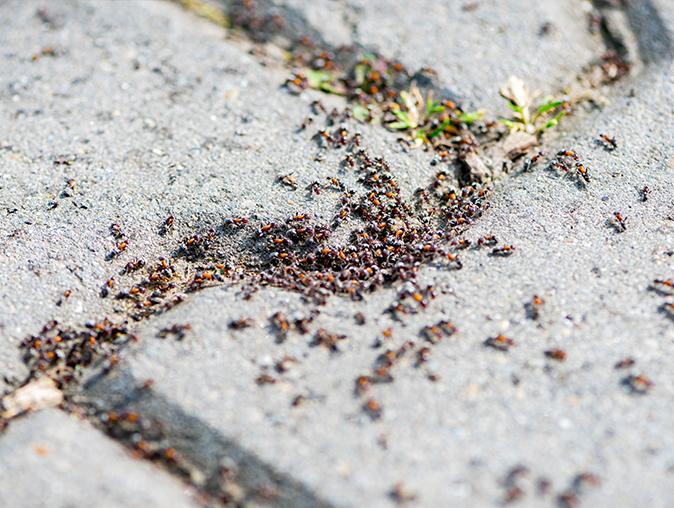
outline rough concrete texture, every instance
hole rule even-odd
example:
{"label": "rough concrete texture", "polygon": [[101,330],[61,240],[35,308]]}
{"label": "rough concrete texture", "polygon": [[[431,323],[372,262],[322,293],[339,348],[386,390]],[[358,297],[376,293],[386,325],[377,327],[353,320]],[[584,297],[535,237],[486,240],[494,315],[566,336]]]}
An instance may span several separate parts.
{"label": "rough concrete texture", "polygon": [[[467,236],[472,239],[487,233],[516,246],[516,254],[506,259],[490,258],[485,249],[465,254],[465,268],[457,273],[426,268],[423,278],[444,291],[427,311],[400,325],[380,316],[396,291],[383,291],[359,303],[334,298],[313,325],[346,334],[339,354],[309,346],[310,336],[292,335],[286,344],[276,346],[267,319],[278,309],[299,317],[308,312],[296,295],[265,290],[243,303],[236,287],[203,291],[188,303],[141,328],[142,344],[127,360],[121,371],[135,380],[126,388],[110,379],[94,392],[115,399],[114,390],[125,390],[147,378],[155,379],[155,394],[190,414],[196,414],[214,428],[306,485],[335,505],[388,506],[390,489],[400,480],[416,496],[418,506],[479,506],[499,503],[506,489],[499,483],[517,463],[529,467],[523,505],[537,506],[568,487],[576,474],[591,471],[601,477],[601,485],[581,495],[588,506],[668,506],[674,498],[674,447],[669,430],[674,422],[671,408],[674,397],[674,331],[671,318],[657,310],[663,299],[647,289],[652,279],[668,277],[673,265],[674,238],[671,124],[662,121],[662,105],[673,92],[670,63],[643,78],[635,96],[625,96],[574,135],[560,140],[558,148],[575,148],[591,170],[592,180],[587,189],[543,169],[509,178],[499,185],[490,211]],[[368,371],[380,351],[371,347],[387,325],[394,328],[391,348],[410,338],[420,343],[419,328],[443,318],[453,319],[461,332],[435,348],[428,368],[441,377],[435,384],[409,362],[396,369],[394,383],[375,386],[371,393],[384,407],[382,419],[371,423],[353,393],[355,377]],[[629,392],[620,382],[629,374],[645,373],[656,385],[646,397]],[[180,343],[155,338],[162,326],[190,322],[194,331]],[[518,345],[506,354],[485,348],[481,342],[501,332],[515,339]],[[524,305],[536,293],[546,300],[539,321],[527,320]],[[619,148],[609,154],[594,141],[600,132],[617,136]],[[229,320],[253,316],[256,327],[236,333],[226,328]],[[617,234],[607,222],[617,210],[627,217],[627,232]],[[287,354],[297,359],[287,374],[277,375],[272,365]],[[540,476],[552,481],[552,493],[537,498],[534,483]],[[543,357],[544,350],[562,347],[569,356],[563,364]],[[254,381],[264,371],[280,381],[260,388]],[[627,356],[637,360],[633,368],[617,371],[613,365]],[[352,316],[359,310],[369,317],[365,326],[356,325]],[[639,191],[646,184],[652,191],[648,201],[641,203]],[[308,400],[295,409],[290,402],[300,393]]]}
{"label": "rough concrete texture", "polygon": [[[387,492],[399,480],[418,496],[419,506],[482,506],[499,502],[505,489],[498,483],[512,466],[523,464],[531,469],[525,505],[537,506],[543,501],[534,494],[533,480],[542,475],[552,481],[554,493],[566,488],[578,472],[591,471],[601,476],[602,485],[586,495],[588,506],[668,506],[673,498],[674,446],[670,437],[674,391],[674,330],[671,319],[657,311],[662,299],[647,290],[650,280],[671,273],[673,244],[671,154],[668,126],[658,123],[657,103],[671,93],[671,83],[662,82],[644,89],[643,99],[626,99],[604,118],[559,146],[575,146],[592,169],[592,185],[581,191],[571,181],[540,171],[511,178],[500,185],[491,210],[471,233],[470,239],[488,233],[516,246],[517,253],[508,259],[489,258],[484,250],[466,254],[464,270],[450,273],[427,269],[424,279],[445,290],[428,311],[399,326],[379,316],[393,298],[393,291],[382,292],[359,303],[333,299],[314,325],[348,335],[339,354],[309,347],[310,337],[295,335],[279,347],[268,329],[268,316],[279,310],[301,316],[307,312],[296,296],[267,290],[243,304],[234,288],[209,290],[142,329],[143,344],[124,365],[137,381],[154,378],[156,393],[191,414],[197,414],[223,434],[304,483],[337,505],[388,506]],[[393,348],[409,338],[420,343],[419,328],[443,318],[452,318],[461,332],[435,348],[428,368],[441,377],[435,384],[409,362],[396,370],[394,384],[375,386],[372,395],[385,407],[381,421],[369,422],[353,393],[355,377],[368,371],[380,351],[371,347],[384,328],[393,324]],[[629,372],[647,374],[656,385],[646,397],[629,393],[620,382]],[[190,322],[194,332],[181,343],[158,340],[155,333],[166,325]],[[482,347],[482,340],[501,332],[517,340],[517,346],[507,354]],[[592,143],[597,132],[621,133],[619,150],[609,155]],[[540,321],[526,320],[524,305],[536,293],[546,300]],[[616,209],[628,216],[628,230],[620,235],[605,223]],[[258,325],[239,333],[227,329],[228,321],[252,315]],[[287,354],[299,360],[286,375],[276,375],[272,365]],[[558,346],[569,354],[564,364],[544,358],[543,351]],[[260,388],[254,384],[263,367],[281,382]],[[629,355],[637,360],[633,370],[614,370],[614,364]],[[647,184],[653,191],[647,203],[639,202],[638,190]],[[351,317],[359,310],[372,319],[358,327]],[[291,407],[291,400],[300,393],[309,399],[300,408]],[[378,444],[385,435],[387,449]]]}
{"label": "rough concrete texture", "polygon": [[[608,110],[575,123],[578,132],[563,135],[548,151],[573,147],[590,169],[591,181],[586,189],[541,167],[499,182],[488,214],[466,235],[472,241],[487,233],[516,246],[515,255],[501,259],[474,248],[462,254],[464,270],[449,272],[425,266],[421,279],[438,287],[438,296],[426,311],[397,323],[381,313],[394,299],[398,287],[381,290],[358,303],[333,297],[305,336],[291,333],[287,342],[276,345],[268,317],[280,310],[298,318],[311,312],[296,294],[265,288],[244,302],[239,287],[229,285],[192,294],[186,303],[139,326],[140,341],[110,375],[91,380],[84,393],[103,406],[133,405],[142,415],[160,420],[183,454],[202,455],[205,470],[235,450],[255,473],[284,475],[285,504],[323,502],[341,506],[389,506],[397,482],[416,497],[413,506],[493,506],[507,494],[501,482],[514,465],[528,466],[521,505],[551,505],[582,471],[599,475],[601,484],[580,493],[587,506],[670,506],[674,498],[674,414],[674,330],[671,317],[657,309],[666,299],[647,289],[653,278],[672,278],[674,238],[671,41],[665,32],[672,4],[662,1],[632,5],[643,58],[652,67],[628,85]],[[13,1],[0,4],[7,29],[0,32],[0,122],[10,126],[0,137],[0,263],[4,280],[0,292],[0,368],[8,377],[23,375],[15,344],[53,317],[73,325],[106,313],[124,319],[114,301],[97,296],[102,283],[135,256],[149,260],[168,253],[191,228],[236,215],[273,219],[304,209],[319,217],[331,214],[337,198],[328,193],[311,200],[304,188],[311,182],[334,174],[340,155],[328,152],[320,163],[310,132],[296,132],[315,96],[290,97],[279,89],[287,73],[272,64],[264,68],[237,43],[170,4],[153,2],[65,2],[47,6],[54,18],[48,24],[34,15],[37,4]],[[443,86],[490,108],[502,78],[513,72],[550,91],[604,50],[585,30],[586,18],[566,2],[533,2],[514,7],[480,1],[475,10],[444,2],[413,9],[367,2],[350,7],[348,36],[405,60],[412,69],[431,64]],[[387,326],[394,330],[382,347],[398,348],[406,339],[421,344],[420,327],[450,318],[460,331],[433,348],[428,364],[416,369],[410,356],[394,369],[394,383],[373,385],[369,394],[383,406],[382,418],[371,422],[354,393],[355,377],[368,373],[381,350],[372,347]],[[385,156],[406,190],[425,184],[435,171],[422,151],[403,153],[386,132],[362,127],[371,153]],[[319,327],[347,335],[337,354],[308,344]],[[115,243],[107,228],[120,222],[130,241],[129,251],[109,262],[104,259]],[[1,449],[38,415],[13,423],[0,439],[0,460],[28,460]],[[632,393],[620,382],[630,373],[647,375],[655,384],[646,396]],[[507,353],[485,348],[482,341],[500,332],[512,337],[518,344]],[[193,328],[182,341],[156,337],[161,328],[188,321]],[[527,319],[524,306],[537,293],[545,300],[539,320]],[[594,142],[599,132],[615,136],[620,147],[609,154]],[[618,234],[607,222],[617,210],[627,217],[627,231]],[[156,231],[169,213],[176,217],[176,231],[162,238]],[[228,322],[248,315],[256,326],[232,332]],[[292,172],[298,179],[296,192],[279,185],[275,179]],[[567,352],[565,363],[547,359],[542,352],[555,346]],[[629,355],[637,361],[633,368],[616,371],[613,364]],[[286,354],[296,359],[282,375],[273,368]],[[551,491],[538,496],[535,482],[544,477],[552,482]],[[136,398],[136,387],[153,378],[153,388]],[[56,56],[31,57],[48,45],[57,49]],[[276,378],[276,384],[256,385],[261,372]],[[538,35],[544,20],[554,23],[550,35]],[[311,18],[312,8],[298,2],[291,5]],[[437,33],[464,34],[448,44]],[[653,191],[644,203],[638,192],[645,184]],[[55,305],[66,288],[74,294],[60,306]],[[360,310],[367,318],[361,327],[352,317]],[[222,247],[234,258],[241,244]],[[291,404],[297,394],[307,399],[296,408]],[[66,189],[70,177],[77,181],[75,192]],[[322,24],[328,41],[333,29]]]}
{"label": "rough concrete texture", "polygon": [[[0,36],[4,71],[0,77],[0,113],[5,129],[0,140],[0,207],[2,211],[0,255],[4,281],[0,291],[0,328],[5,339],[0,343],[2,374],[13,380],[25,376],[15,348],[22,337],[37,332],[50,318],[79,324],[107,313],[113,318],[117,303],[99,298],[100,287],[110,277],[123,284],[119,272],[133,257],[149,261],[170,253],[184,233],[218,218],[259,215],[271,219],[291,215],[301,206],[316,215],[332,213],[338,195],[326,193],[322,201],[306,200],[308,184],[333,174],[339,156],[328,152],[322,162],[314,160],[319,151],[309,132],[296,131],[309,112],[310,94],[298,100],[279,89],[289,74],[279,66],[262,68],[245,50],[223,42],[221,30],[194,18],[169,3],[124,1],[89,3],[67,2],[45,6],[51,21],[46,24],[35,14],[41,3],[9,2],[3,6],[7,23]],[[395,160],[404,160],[391,135],[376,128],[370,136],[380,151]],[[109,231],[112,223],[120,224],[130,247],[111,262],[106,257],[118,242]],[[176,217],[175,231],[166,237],[155,234],[169,215]],[[417,176],[432,171],[418,161],[406,179],[410,187]],[[290,174],[297,178],[297,190],[291,193],[277,178]],[[425,154],[416,152],[411,160],[427,160]],[[57,56],[39,54],[51,46]],[[61,297],[65,290],[73,291],[68,300]]]}
{"label": "rough concrete texture", "polygon": [[49,409],[25,417],[15,422],[0,441],[0,467],[3,473],[0,479],[0,498],[4,506],[42,508],[64,508],[84,506],[117,508],[121,506],[132,507],[165,506],[193,507],[199,506],[188,492],[188,488],[153,465],[133,458],[124,448],[108,439],[88,424],[55,409]]}

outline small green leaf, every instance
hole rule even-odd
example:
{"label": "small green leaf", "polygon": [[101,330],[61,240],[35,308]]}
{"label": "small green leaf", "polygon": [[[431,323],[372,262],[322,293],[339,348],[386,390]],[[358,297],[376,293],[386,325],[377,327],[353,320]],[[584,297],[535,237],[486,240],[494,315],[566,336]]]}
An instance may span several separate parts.
{"label": "small green leaf", "polygon": [[398,130],[405,130],[409,128],[409,124],[404,122],[393,122],[386,124],[386,126],[391,129]]}
{"label": "small green leaf", "polygon": [[514,129],[518,127],[518,125],[522,125],[522,123],[521,122],[517,122],[504,118],[499,118],[498,121],[510,129]]}
{"label": "small green leaf", "polygon": [[330,81],[326,81],[322,83],[321,82],[320,89],[321,91],[332,94],[337,95],[344,95],[343,91],[337,88]]}
{"label": "small green leaf", "polygon": [[414,133],[413,137],[422,141],[427,141],[427,139],[428,139],[424,130],[422,129],[417,129]]}
{"label": "small green leaf", "polygon": [[566,111],[562,110],[558,114],[543,125],[539,130],[541,132],[554,127],[558,125],[559,121],[566,115]]}
{"label": "small green leaf", "polygon": [[522,107],[518,105],[511,101],[508,102],[508,107],[512,110],[518,113],[522,114],[524,110],[523,109]]}
{"label": "small green leaf", "polygon": [[537,112],[538,114],[542,114],[559,107],[565,104],[566,101],[560,100],[556,101],[550,101],[541,105],[538,109]]}
{"label": "small green leaf", "polygon": [[325,82],[329,82],[332,78],[331,74],[325,71],[306,69],[304,72],[304,74],[307,79],[308,84],[310,88],[316,89],[320,89],[321,85]]}
{"label": "small green leaf", "polygon": [[459,117],[459,121],[468,125],[469,125],[483,117],[483,111],[477,110],[479,111],[467,112],[462,113]]}
{"label": "small green leaf", "polygon": [[437,101],[433,101],[429,98],[427,101],[426,110],[426,116],[431,116],[435,114],[441,113],[445,111],[445,107],[438,102]]}
{"label": "small green leaf", "polygon": [[361,122],[368,122],[370,115],[368,108],[358,104],[357,104],[352,107],[352,114],[355,119]]}
{"label": "small green leaf", "polygon": [[310,88],[332,94],[339,95],[344,95],[344,92],[337,87],[334,82],[334,77],[332,73],[325,71],[309,69],[305,69],[303,72],[307,80],[307,82]]}
{"label": "small green leaf", "polygon": [[452,123],[450,119],[446,119],[437,127],[427,135],[428,139],[432,139],[439,135],[440,134]]}
{"label": "small green leaf", "polygon": [[399,121],[404,123],[409,127],[407,128],[411,127],[411,122],[408,113],[404,111],[397,110],[393,110],[392,112],[399,120]]}

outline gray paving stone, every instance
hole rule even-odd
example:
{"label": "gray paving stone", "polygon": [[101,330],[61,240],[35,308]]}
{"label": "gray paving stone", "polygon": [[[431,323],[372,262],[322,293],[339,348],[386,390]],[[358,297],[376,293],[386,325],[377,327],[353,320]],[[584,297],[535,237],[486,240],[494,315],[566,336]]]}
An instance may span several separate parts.
{"label": "gray paving stone", "polygon": [[3,473],[0,479],[0,498],[4,506],[39,508],[117,507],[121,506],[136,507],[164,506],[195,507],[199,505],[189,492],[187,487],[153,465],[134,458],[122,447],[112,441],[88,424],[57,410],[48,409],[13,422],[0,441],[0,467]]}
{"label": "gray paving stone", "polygon": [[[230,216],[287,217],[301,207],[317,215],[331,213],[337,201],[337,193],[326,193],[323,200],[304,200],[307,184],[333,174],[339,157],[329,152],[323,162],[313,160],[319,151],[309,132],[296,131],[309,112],[310,94],[298,99],[279,89],[289,73],[278,65],[263,67],[242,48],[223,42],[221,30],[167,2],[65,2],[45,6],[52,22],[44,23],[36,13],[39,5],[29,2],[6,2],[1,8],[7,23],[0,36],[3,73],[0,77],[0,123],[9,126],[0,136],[0,264],[4,280],[0,290],[0,366],[5,377],[19,379],[26,375],[17,353],[18,342],[53,318],[73,324],[117,313],[120,304],[99,298],[101,285],[112,275],[121,284],[120,269],[134,257],[149,261],[170,254],[183,234]],[[409,164],[408,187],[420,175],[430,173],[426,154],[417,151],[410,160],[394,143],[395,136],[378,129],[369,136],[379,149]],[[129,241],[129,250],[111,262],[105,259],[116,243],[108,228],[119,222]],[[157,232],[169,213],[176,217],[176,232],[163,238]],[[291,173],[297,177],[298,190],[290,193],[276,179]],[[53,48],[57,56],[41,55],[43,48]],[[65,290],[73,291],[69,299],[61,298]],[[6,385],[0,378],[0,393]]]}
{"label": "gray paving stone", "polygon": [[[473,240],[487,233],[516,246],[516,254],[506,259],[491,258],[484,249],[465,253],[463,270],[454,273],[426,267],[421,278],[442,290],[428,310],[397,324],[381,314],[394,298],[395,289],[383,290],[358,303],[338,298],[331,300],[312,326],[346,334],[341,354],[310,346],[311,336],[291,335],[287,342],[277,346],[267,319],[279,309],[291,316],[303,316],[309,311],[296,294],[265,289],[244,302],[237,286],[202,291],[188,303],[141,327],[142,344],[126,358],[119,373],[91,388],[94,398],[113,398],[151,377],[156,396],[191,414],[336,505],[388,506],[390,489],[399,481],[417,496],[417,506],[492,506],[504,497],[501,481],[511,467],[522,463],[530,469],[522,505],[539,506],[544,500],[536,496],[534,484],[538,476],[552,480],[554,495],[566,489],[577,474],[588,470],[600,476],[602,485],[581,496],[591,506],[667,506],[673,498],[674,446],[668,436],[674,417],[670,409],[674,393],[674,330],[671,319],[657,309],[664,299],[647,289],[653,279],[671,276],[674,242],[671,126],[660,116],[672,91],[670,62],[643,78],[634,97],[626,96],[574,135],[560,140],[558,148],[574,148],[591,169],[592,180],[586,189],[541,168],[500,182],[491,209],[467,236]],[[420,344],[419,329],[440,319],[451,319],[461,331],[434,348],[428,368],[440,377],[434,384],[410,359],[394,371],[395,382],[374,386],[371,395],[384,406],[382,418],[374,423],[361,410],[362,400],[354,396],[354,379],[368,372],[380,351],[371,346],[386,327],[393,326],[392,349],[411,339]],[[629,374],[645,373],[656,384],[645,397],[631,393],[620,383]],[[193,332],[180,343],[155,338],[162,326],[190,322]],[[499,332],[514,338],[518,344],[507,354],[485,348],[482,341]],[[527,319],[524,305],[536,293],[545,300],[540,321]],[[618,150],[608,153],[594,141],[602,132],[618,137]],[[618,234],[607,223],[615,210],[627,215],[627,231]],[[255,318],[255,327],[241,331],[229,330],[228,322],[245,316]],[[285,374],[277,374],[272,365],[288,354],[299,361]],[[569,356],[563,363],[544,358],[545,349],[563,348]],[[632,356],[637,364],[629,370],[615,370],[615,362]],[[265,371],[279,382],[261,387],[254,381]],[[352,316],[360,310],[368,317],[365,326],[356,325]],[[638,192],[646,184],[653,193],[642,203]],[[297,394],[308,398],[299,408],[291,405]],[[171,428],[170,412],[160,415]]]}
{"label": "gray paving stone", "polygon": [[[103,406],[133,404],[144,414],[159,420],[182,447],[215,471],[233,448],[244,458],[241,467],[290,478],[285,505],[313,504],[388,506],[390,490],[398,481],[417,496],[418,506],[489,506],[503,499],[501,480],[516,463],[530,467],[523,505],[539,505],[533,482],[545,475],[559,494],[581,471],[594,471],[603,484],[582,496],[590,506],[667,506],[673,497],[674,449],[668,435],[673,423],[672,322],[657,310],[663,299],[645,289],[654,277],[671,277],[673,242],[671,157],[671,41],[665,34],[672,6],[661,1],[634,6],[633,23],[648,31],[640,45],[655,69],[632,84],[635,91],[558,144],[576,149],[591,168],[592,182],[586,190],[540,169],[499,183],[491,210],[469,235],[473,239],[488,232],[517,247],[512,258],[493,259],[484,250],[466,252],[463,271],[449,273],[427,266],[421,276],[442,290],[428,310],[401,325],[381,315],[394,298],[396,287],[380,291],[360,303],[333,298],[313,325],[346,334],[339,354],[309,346],[310,337],[293,334],[285,344],[276,345],[267,320],[277,310],[304,317],[309,310],[296,294],[264,289],[245,302],[235,285],[203,291],[163,316],[140,325],[140,343],[110,376],[92,379],[84,393]],[[169,254],[182,234],[229,216],[285,217],[302,206],[318,217],[331,213],[336,199],[307,200],[305,186],[334,173],[339,157],[331,152],[319,163],[309,133],[296,133],[314,96],[290,97],[278,89],[287,73],[273,64],[263,68],[235,42],[222,40],[222,32],[164,2],[67,2],[48,6],[55,17],[50,27],[35,16],[35,4],[11,1],[0,4],[9,26],[0,33],[0,122],[11,126],[0,137],[0,214],[10,210],[0,223],[0,265],[8,283],[0,287],[0,368],[11,377],[23,375],[15,344],[53,317],[71,324],[106,314],[124,318],[114,301],[97,297],[101,284],[133,257],[150,259]],[[377,15],[376,3],[361,4],[358,16],[347,15],[347,31],[361,42],[408,60],[415,69],[428,33],[414,29],[429,22],[443,33],[440,10],[455,14],[457,41],[474,41],[464,52],[438,38],[434,66],[448,87],[489,106],[502,76],[512,69],[543,88],[582,67],[600,48],[562,2],[541,2],[521,12],[486,2],[468,13],[446,3],[412,11],[390,3],[398,18]],[[387,326],[393,326],[392,347],[410,338],[420,344],[419,328],[443,318],[453,319],[461,332],[434,348],[428,368],[414,369],[411,359],[394,371],[395,383],[374,386],[370,394],[383,405],[382,419],[370,422],[353,390],[356,376],[368,372],[379,353],[371,345]],[[372,152],[386,156],[406,190],[412,190],[434,172],[424,152],[401,153],[388,133],[363,127]],[[529,68],[528,53],[547,49],[536,31],[554,13],[552,37],[572,43],[576,57],[566,60],[557,40],[551,57]],[[630,372],[647,374],[656,384],[647,396],[630,395],[619,383]],[[114,242],[107,228],[119,221],[130,240],[129,252],[110,262],[104,259]],[[483,348],[482,341],[501,331],[518,341],[508,355]],[[163,326],[191,322],[192,330],[182,342],[156,338]],[[546,301],[540,322],[527,320],[522,306],[537,292]],[[600,131],[617,137],[620,149],[609,154],[593,143]],[[381,21],[408,38],[400,49],[376,30]],[[617,209],[628,217],[628,231],[618,235],[605,223]],[[229,321],[251,315],[257,326],[237,333],[228,329]],[[169,212],[176,217],[176,232],[164,238],[155,233]],[[547,348],[564,347],[569,359],[557,365],[542,355]],[[276,183],[278,176],[292,172],[299,178],[294,193]],[[0,441],[0,452],[14,432],[46,412],[12,424]],[[299,361],[281,376],[272,365],[287,354]],[[632,371],[615,371],[613,364],[628,355],[638,360]],[[470,53],[475,47],[485,50],[474,77]],[[280,380],[262,388],[254,381],[263,371]],[[78,182],[73,197],[60,197],[70,177]],[[640,204],[638,190],[647,184],[653,191],[649,200]],[[152,389],[136,399],[138,385],[153,378]],[[243,246],[234,242],[222,248],[235,259]],[[509,28],[502,44],[494,44],[500,23]],[[360,310],[368,317],[366,325],[357,327],[352,316]],[[652,29],[653,5],[660,10],[659,33]],[[31,57],[52,45],[58,56]],[[298,394],[307,398],[298,408],[290,404]],[[64,289],[74,294],[57,307]]]}

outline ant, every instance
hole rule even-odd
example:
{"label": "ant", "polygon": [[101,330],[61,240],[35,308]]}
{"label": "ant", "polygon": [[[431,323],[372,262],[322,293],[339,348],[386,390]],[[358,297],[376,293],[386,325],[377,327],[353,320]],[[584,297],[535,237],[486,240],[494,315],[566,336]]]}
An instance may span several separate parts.
{"label": "ant", "polygon": [[523,167],[523,172],[528,172],[532,170],[534,166],[536,166],[540,160],[542,158],[546,155],[543,151],[539,151],[539,152],[526,161]]}
{"label": "ant", "polygon": [[539,319],[540,315],[540,311],[545,301],[538,295],[534,295],[531,301],[524,304],[526,314],[529,319],[535,320]]}
{"label": "ant", "polygon": [[600,134],[597,140],[597,143],[604,147],[608,152],[614,151],[618,146],[615,138],[609,136],[605,134]]}
{"label": "ant", "polygon": [[234,320],[229,323],[228,327],[233,330],[241,330],[250,327],[254,325],[254,320],[249,317],[244,317],[237,320]]}
{"label": "ant", "polygon": [[371,398],[365,402],[363,406],[363,410],[369,415],[372,420],[377,420],[382,416],[383,410],[381,404]]}
{"label": "ant", "polygon": [[615,369],[623,369],[631,367],[635,365],[637,361],[630,357],[627,357],[617,362],[614,366]]}
{"label": "ant", "polygon": [[652,388],[654,384],[649,378],[642,374],[637,375],[630,375],[623,379],[622,384],[628,388],[631,393],[640,394],[645,394],[649,392]]}
{"label": "ant", "polygon": [[613,218],[609,220],[610,225],[615,229],[617,233],[621,233],[626,231],[626,218],[619,212],[617,211],[613,213]]}
{"label": "ant", "polygon": [[503,257],[507,257],[513,254],[516,248],[512,245],[505,245],[500,247],[496,247],[491,251],[490,255],[493,256]]}
{"label": "ant", "polygon": [[486,235],[484,236],[479,238],[477,242],[478,247],[487,246],[495,246],[498,242],[497,238],[493,235]]}
{"label": "ant", "polygon": [[187,332],[193,329],[189,323],[184,324],[175,324],[169,327],[164,328],[158,333],[158,337],[162,338],[166,338],[170,335],[174,335],[177,341],[182,341],[185,337]]}
{"label": "ant", "polygon": [[551,349],[545,351],[544,354],[546,357],[557,361],[562,362],[566,360],[567,355],[565,351],[561,349]]}
{"label": "ant", "polygon": [[654,279],[650,287],[654,291],[664,296],[674,295],[674,280],[670,279]]}
{"label": "ant", "polygon": [[492,337],[485,340],[483,344],[488,347],[490,347],[501,351],[506,352],[512,348],[515,344],[514,340],[503,335],[501,333],[495,337]]}
{"label": "ant", "polygon": [[646,185],[640,190],[641,202],[646,202],[649,198],[651,193],[651,189]]}

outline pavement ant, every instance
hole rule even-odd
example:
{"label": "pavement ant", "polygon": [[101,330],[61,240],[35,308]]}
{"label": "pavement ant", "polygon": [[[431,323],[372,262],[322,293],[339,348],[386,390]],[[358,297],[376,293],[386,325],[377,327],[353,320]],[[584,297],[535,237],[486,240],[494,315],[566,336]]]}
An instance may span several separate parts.
{"label": "pavement ant", "polygon": [[290,328],[290,324],[285,314],[280,311],[278,311],[271,316],[270,320],[273,328],[275,329],[277,336],[276,342],[279,343],[283,342],[286,340],[288,332]]}
{"label": "pavement ant", "polygon": [[398,504],[403,504],[415,501],[417,496],[406,488],[402,482],[399,482],[390,490],[389,495],[394,502]]}
{"label": "pavement ant", "polygon": [[140,269],[145,266],[145,261],[137,259],[133,259],[135,260],[130,261],[127,263],[122,271],[123,274],[128,274],[136,271]]}
{"label": "pavement ant", "polygon": [[516,465],[508,472],[502,483],[506,489],[503,499],[503,504],[510,504],[520,499],[524,495],[524,491],[518,484],[519,479],[529,473],[529,469],[523,465]]}
{"label": "pavement ant", "polygon": [[491,251],[490,255],[493,256],[503,257],[507,257],[513,254],[516,248],[512,245],[502,245],[504,246],[496,247]]}
{"label": "pavement ant", "polygon": [[106,281],[101,288],[101,290],[100,294],[101,298],[105,298],[109,295],[110,289],[114,288],[115,282],[115,281],[112,277],[106,280]]}
{"label": "pavement ant", "polygon": [[576,161],[580,160],[576,152],[572,150],[568,149],[563,149],[565,150],[562,150],[557,153],[557,157],[567,157]]}
{"label": "pavement ant", "polygon": [[674,295],[674,280],[670,279],[654,279],[649,288],[661,295],[666,296],[670,296]]}
{"label": "pavement ant", "polygon": [[170,335],[173,335],[177,341],[182,341],[185,337],[188,331],[192,330],[192,326],[188,323],[183,324],[174,324],[169,327],[166,327],[160,330],[158,337],[162,338],[166,338]]}
{"label": "pavement ant", "polygon": [[575,167],[577,176],[582,179],[585,183],[589,183],[590,181],[590,177],[587,169],[584,165],[580,163],[576,163]]}
{"label": "pavement ant", "polygon": [[275,384],[277,381],[275,378],[268,374],[264,373],[261,373],[255,380],[256,384],[260,386],[271,384]]}
{"label": "pavement ant", "polygon": [[321,346],[325,347],[334,353],[340,352],[338,345],[340,341],[344,340],[347,338],[345,335],[333,334],[328,332],[322,328],[317,331],[311,344],[311,346]]}
{"label": "pavement ant", "polygon": [[642,395],[647,393],[653,388],[654,384],[649,378],[642,374],[636,375],[630,375],[622,380],[622,384],[629,389],[630,392],[636,394],[641,394]]}
{"label": "pavement ant", "polygon": [[302,122],[296,131],[300,132],[306,130],[308,126],[312,124],[314,120],[312,117],[306,117]]}
{"label": "pavement ant", "polygon": [[382,417],[383,410],[382,406],[375,399],[369,398],[363,405],[363,409],[368,416],[373,420],[376,420]]}
{"label": "pavement ant", "polygon": [[321,101],[319,100],[313,100],[310,106],[313,114],[317,115],[321,113],[326,113],[327,111],[325,107]]}
{"label": "pavement ant", "polygon": [[121,227],[118,223],[114,223],[110,225],[110,230],[114,237],[120,239],[124,237],[124,234]]}
{"label": "pavement ant", "polygon": [[429,347],[424,346],[419,349],[416,354],[416,366],[418,367],[423,364],[427,362],[430,358],[431,350]]}
{"label": "pavement ant", "polygon": [[253,319],[249,317],[243,317],[236,320],[231,321],[228,325],[229,328],[233,330],[241,330],[253,326],[255,323]]}
{"label": "pavement ant", "polygon": [[596,140],[598,144],[602,146],[606,150],[610,152],[615,150],[618,146],[615,138],[609,136],[605,134],[600,134],[597,140]]}
{"label": "pavement ant", "polygon": [[64,302],[66,300],[71,296],[72,292],[69,288],[68,290],[65,290],[62,294],[62,296],[56,303],[57,306],[61,306]]}
{"label": "pavement ant", "polygon": [[435,344],[441,341],[443,337],[449,337],[453,335],[458,331],[455,325],[449,321],[442,320],[434,325],[424,326],[421,330],[422,337],[432,344]]}
{"label": "pavement ant", "polygon": [[292,174],[286,174],[288,175],[283,175],[278,177],[278,181],[284,185],[292,189],[293,190],[297,189],[297,181],[296,177]]}
{"label": "pavement ant", "polygon": [[545,351],[544,354],[547,358],[561,362],[563,362],[566,360],[567,354],[564,350],[560,349],[551,349]]}
{"label": "pavement ant", "polygon": [[651,189],[646,185],[640,190],[640,194],[641,200],[642,202],[646,202],[649,198],[651,194]]}
{"label": "pavement ant", "polygon": [[498,241],[496,237],[493,235],[486,235],[484,236],[479,238],[477,242],[477,244],[478,248],[484,246],[492,247],[496,245],[497,245]]}
{"label": "pavement ant", "polygon": [[173,215],[169,215],[164,221],[160,229],[159,234],[163,236],[173,229],[175,219]]}
{"label": "pavement ant", "polygon": [[274,368],[277,373],[281,374],[285,373],[290,370],[291,364],[298,364],[297,359],[291,356],[286,355],[274,364]]}
{"label": "pavement ant", "polygon": [[617,233],[622,233],[626,231],[626,218],[619,212],[617,211],[613,213],[613,217],[609,220],[609,224],[615,229]]}
{"label": "pavement ant", "polygon": [[310,184],[307,187],[310,193],[317,195],[320,195],[322,190],[321,184],[317,181],[315,181]]}
{"label": "pavement ant", "polygon": [[456,249],[466,249],[471,246],[471,242],[470,240],[461,238],[456,241],[454,245]]}
{"label": "pavement ant", "polygon": [[534,295],[530,302],[525,303],[524,308],[525,306],[526,317],[529,319],[535,320],[539,319],[541,309],[545,301],[538,295]]}
{"label": "pavement ant", "polygon": [[515,344],[514,340],[503,335],[501,334],[496,336],[486,339],[483,344],[488,347],[501,351],[506,352],[510,350]]}
{"label": "pavement ant", "polygon": [[674,319],[674,303],[672,303],[664,302],[660,307],[661,312],[671,319]]}
{"label": "pavement ant", "polygon": [[463,264],[456,254],[450,253],[446,253],[446,257],[449,263],[447,266],[451,269],[454,270],[459,270],[463,268]]}
{"label": "pavement ant", "polygon": [[361,375],[356,379],[354,393],[355,391],[356,396],[359,396],[366,392],[370,389],[371,383],[371,378],[365,375]]}
{"label": "pavement ant", "polygon": [[528,172],[532,170],[538,163],[545,155],[544,151],[540,151],[537,153],[525,162],[523,168],[523,172]]}
{"label": "pavement ant", "polygon": [[299,394],[293,398],[291,402],[291,406],[295,408],[302,406],[307,399],[306,395]]}
{"label": "pavement ant", "polygon": [[625,357],[627,358],[622,359],[615,364],[614,367],[616,369],[623,369],[628,368],[633,366],[637,363],[636,362],[633,358],[629,357]]}

